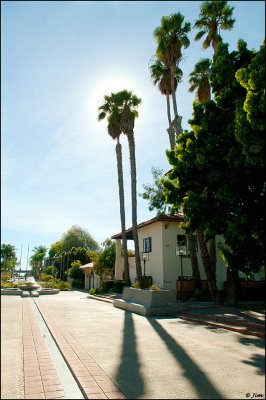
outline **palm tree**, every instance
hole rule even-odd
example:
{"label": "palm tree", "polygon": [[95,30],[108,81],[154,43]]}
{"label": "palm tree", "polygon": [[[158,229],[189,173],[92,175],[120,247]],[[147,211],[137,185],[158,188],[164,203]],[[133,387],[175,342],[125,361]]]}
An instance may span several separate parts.
{"label": "palm tree", "polygon": [[191,26],[189,22],[184,22],[184,16],[179,13],[175,13],[161,18],[161,26],[156,28],[153,33],[158,45],[156,53],[158,58],[166,67],[170,69],[171,83],[171,91],[173,103],[174,114],[175,118],[173,122],[175,127],[177,136],[182,132],[181,121],[181,117],[178,115],[175,92],[175,73],[176,67],[182,58],[182,47],[187,48],[190,44],[187,34],[191,31]]}
{"label": "palm tree", "polygon": [[141,103],[141,99],[134,95],[131,91],[124,90],[115,94],[117,105],[118,103],[121,113],[121,120],[120,127],[123,133],[127,136],[129,147],[130,162],[131,182],[131,189],[132,211],[132,222],[133,238],[135,246],[135,251],[136,273],[137,279],[142,287],[142,283],[143,285],[142,274],[140,256],[138,236],[137,223],[137,201],[136,178],[136,164],[135,149],[134,126],[135,119],[138,115],[137,107]]}
{"label": "palm tree", "polygon": [[10,244],[1,244],[1,268],[4,272],[7,269],[14,269],[17,260],[16,253],[16,247]]}
{"label": "palm tree", "polygon": [[209,100],[210,100],[211,96],[210,77],[211,69],[211,61],[208,59],[200,59],[200,60],[195,66],[194,70],[190,75],[189,83],[190,83],[189,91],[192,92],[196,90],[196,94],[198,101],[202,103],[203,102]]}
{"label": "palm tree", "polygon": [[205,34],[206,36],[203,43],[203,48],[206,49],[212,44],[215,54],[217,50],[218,43],[222,41],[220,34],[220,29],[227,30],[232,30],[235,20],[232,16],[234,8],[229,6],[226,1],[210,0],[212,1],[203,1],[201,5],[200,11],[200,15],[199,19],[195,23],[193,27],[200,30],[195,37],[196,41],[200,40]]}
{"label": "palm tree", "polygon": [[[161,18],[161,26],[156,28],[153,33],[158,45],[156,53],[159,60],[164,64],[166,68],[170,70],[171,91],[173,103],[174,116],[174,120],[168,130],[175,130],[176,138],[182,131],[181,121],[183,119],[178,115],[175,92],[176,89],[175,84],[175,74],[179,63],[182,58],[182,48],[188,48],[190,42],[187,35],[191,31],[191,26],[189,22],[184,22],[184,16],[180,13],[176,13]],[[192,270],[195,271],[195,276],[199,276],[199,270],[197,258],[193,242],[193,234],[187,234],[188,245],[191,256]],[[170,145],[171,147],[171,140]]]}
{"label": "palm tree", "polygon": [[33,250],[34,254],[30,257],[30,264],[33,268],[36,279],[37,278],[41,277],[40,276],[43,260],[45,257],[47,250],[48,249],[44,246],[40,245],[41,246],[35,246]]}
{"label": "palm tree", "polygon": [[[160,89],[161,94],[166,96],[167,104],[167,112],[169,127],[167,130],[168,132],[171,150],[173,150],[175,143],[175,138],[174,131],[172,128],[172,123],[170,105],[170,96],[172,92],[171,89],[171,76],[170,69],[165,66],[159,59],[156,59],[152,65],[151,63],[150,69],[151,73],[151,77],[154,85],[158,85],[159,91]],[[183,73],[181,69],[177,66],[175,67],[174,84],[174,88],[176,91],[177,86],[182,80]]]}
{"label": "palm tree", "polygon": [[122,132],[120,126],[121,118],[118,107],[116,103],[114,94],[111,94],[111,96],[105,96],[105,101],[103,105],[98,108],[99,113],[98,118],[99,121],[104,119],[107,115],[108,121],[108,133],[113,139],[117,141],[116,146],[117,169],[118,179],[119,194],[120,212],[120,216],[122,236],[123,257],[124,261],[124,278],[126,287],[131,285],[130,278],[128,256],[127,243],[126,234],[125,213],[124,190],[123,175],[122,152],[122,147],[119,141],[120,136]]}
{"label": "palm tree", "polygon": [[[211,100],[210,79],[211,67],[211,63],[209,59],[201,59],[195,66],[194,71],[190,75],[189,83],[190,83],[189,91],[192,92],[196,90],[196,95],[200,103]],[[205,242],[204,233],[198,230],[197,235],[203,263],[206,274],[208,281],[210,292],[214,300],[216,299],[216,282],[215,278],[216,260],[216,245],[215,236],[209,240],[209,251]]]}

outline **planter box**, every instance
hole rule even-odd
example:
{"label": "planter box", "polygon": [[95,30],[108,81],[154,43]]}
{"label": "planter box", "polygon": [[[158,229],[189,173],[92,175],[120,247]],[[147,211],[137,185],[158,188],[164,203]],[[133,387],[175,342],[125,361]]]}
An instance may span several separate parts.
{"label": "planter box", "polygon": [[178,313],[178,311],[183,310],[188,310],[188,304],[182,303],[176,301],[176,295],[175,291],[167,290],[162,290],[158,291],[145,289],[140,289],[129,287],[125,287],[123,292],[122,299],[113,299],[113,306],[119,308],[133,312],[145,316],[149,316],[170,315]]}

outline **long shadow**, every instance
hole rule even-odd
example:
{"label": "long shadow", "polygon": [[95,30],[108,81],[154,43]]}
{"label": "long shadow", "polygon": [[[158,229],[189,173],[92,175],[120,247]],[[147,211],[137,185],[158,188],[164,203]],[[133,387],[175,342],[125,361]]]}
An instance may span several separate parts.
{"label": "long shadow", "polygon": [[251,360],[244,360],[243,363],[250,365],[257,368],[257,371],[258,375],[265,375],[265,357],[262,355],[258,354],[254,354],[250,359]]}
{"label": "long shadow", "polygon": [[169,350],[173,355],[176,359],[179,364],[183,367],[184,373],[196,390],[200,398],[205,399],[222,399],[226,397],[222,394],[219,390],[215,388],[208,378],[191,358],[187,354],[185,350],[178,344],[176,342],[156,320],[152,318],[146,318],[167,346]]}
{"label": "long shadow", "polygon": [[134,323],[131,312],[125,310],[124,319],[124,323],[123,342],[121,356],[121,361],[117,371],[115,379],[117,383],[121,390],[125,393],[128,398],[132,399],[136,399],[140,397],[144,394],[145,390],[144,385],[144,381],[142,377],[140,372],[141,366],[139,360],[136,343],[135,330]]}
{"label": "long shadow", "polygon": [[265,340],[264,338],[260,338],[248,335],[249,336],[240,336],[238,339],[241,344],[247,346],[251,345],[254,346],[261,348],[265,348]]}

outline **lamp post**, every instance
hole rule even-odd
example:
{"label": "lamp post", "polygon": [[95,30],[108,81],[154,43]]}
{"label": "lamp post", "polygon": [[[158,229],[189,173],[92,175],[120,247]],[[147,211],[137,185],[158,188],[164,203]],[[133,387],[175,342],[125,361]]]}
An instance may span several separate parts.
{"label": "lamp post", "polygon": [[176,255],[179,255],[181,260],[181,283],[180,287],[181,291],[181,300],[183,303],[183,257],[186,256],[187,252],[187,250],[186,246],[180,243],[178,243],[176,249]]}
{"label": "lamp post", "polygon": [[142,252],[142,260],[144,263],[144,277],[146,276],[145,265],[146,265],[146,261],[150,260],[149,259],[149,253],[147,252]]}

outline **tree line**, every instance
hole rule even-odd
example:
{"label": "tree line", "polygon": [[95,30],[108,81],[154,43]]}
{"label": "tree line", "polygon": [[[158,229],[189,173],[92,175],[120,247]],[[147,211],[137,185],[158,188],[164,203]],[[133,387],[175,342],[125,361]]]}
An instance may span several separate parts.
{"label": "tree line", "polygon": [[[219,301],[216,284],[216,253],[217,245],[215,238],[219,234],[223,236],[224,242],[218,245],[227,267],[228,287],[232,287],[229,303],[235,303],[239,281],[238,271],[256,271],[264,265],[265,255],[265,244],[263,226],[265,214],[265,81],[264,42],[259,51],[248,50],[247,45],[243,39],[238,41],[237,50],[230,53],[227,44],[223,43],[221,30],[232,30],[235,22],[233,15],[234,7],[229,6],[227,1],[203,1],[200,8],[200,14],[193,27],[197,32],[195,40],[202,40],[203,49],[213,46],[213,59],[200,59],[191,73],[189,81],[189,91],[197,93],[193,106],[193,116],[189,123],[192,130],[183,132],[182,118],[177,111],[176,92],[183,75],[180,65],[184,58],[183,50],[190,46],[188,35],[191,30],[191,25],[180,12],[162,17],[160,26],[155,29],[153,33],[157,46],[150,68],[152,81],[166,98],[166,108],[168,120],[167,132],[169,139],[169,148],[167,156],[171,169],[163,178],[154,169],[155,185],[144,185],[143,198],[149,199],[150,209],[156,208],[160,211],[170,209],[172,213],[182,211],[186,220],[182,226],[187,235],[188,246],[190,251],[193,274],[200,289],[200,279],[198,263],[192,240],[192,233],[196,232],[210,292],[214,301]],[[136,276],[141,286],[146,286],[141,273],[137,227],[136,168],[134,141],[134,121],[138,115],[137,108],[141,101],[136,95],[126,90],[105,96],[103,105],[99,107],[99,120],[108,119],[107,133],[116,141],[116,149],[121,228],[124,254],[127,254],[126,243],[122,148],[119,140],[122,133],[126,134],[129,144],[131,175],[132,226],[135,245],[136,267]],[[124,267],[126,284],[130,285],[128,261],[124,256]]]}

